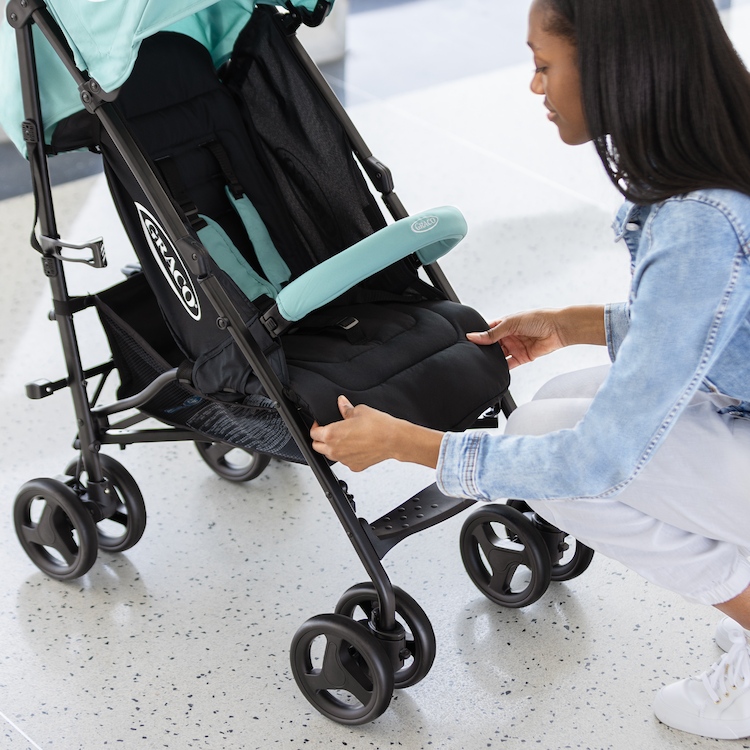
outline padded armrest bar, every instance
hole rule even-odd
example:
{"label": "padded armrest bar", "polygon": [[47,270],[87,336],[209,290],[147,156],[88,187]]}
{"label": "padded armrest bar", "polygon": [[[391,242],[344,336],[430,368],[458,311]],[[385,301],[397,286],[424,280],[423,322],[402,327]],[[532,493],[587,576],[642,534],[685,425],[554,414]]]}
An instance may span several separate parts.
{"label": "padded armrest bar", "polygon": [[291,322],[299,321],[309,313],[335,299],[358,283],[399,260],[415,253],[422,264],[428,265],[444,255],[463,239],[467,232],[467,224],[460,211],[453,207],[439,207],[400,220],[382,229],[315,267],[287,285],[276,297],[276,307],[280,316],[285,320]]}

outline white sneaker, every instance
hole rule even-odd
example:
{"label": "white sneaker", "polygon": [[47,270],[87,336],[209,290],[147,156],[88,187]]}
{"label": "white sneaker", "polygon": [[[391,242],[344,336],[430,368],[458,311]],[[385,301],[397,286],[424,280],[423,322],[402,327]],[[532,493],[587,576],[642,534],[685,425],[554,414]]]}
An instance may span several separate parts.
{"label": "white sneaker", "polygon": [[[731,638],[731,632],[734,630],[743,630],[737,622],[726,615],[717,624],[714,638],[717,646],[726,652],[730,650],[732,645]],[[750,639],[750,631],[744,630],[746,636]]]}
{"label": "white sneaker", "polygon": [[657,695],[654,705],[654,712],[661,722],[676,729],[705,737],[717,739],[741,739],[750,737],[750,643],[742,628],[731,628],[729,632],[730,648],[712,668],[700,676],[683,680],[662,688]]}

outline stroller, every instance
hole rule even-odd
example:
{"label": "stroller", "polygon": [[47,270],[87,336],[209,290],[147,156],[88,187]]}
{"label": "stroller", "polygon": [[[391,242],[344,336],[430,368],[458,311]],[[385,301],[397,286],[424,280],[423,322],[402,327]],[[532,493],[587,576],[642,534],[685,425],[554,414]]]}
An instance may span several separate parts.
{"label": "stroller", "polygon": [[[346,590],[331,613],[310,618],[292,637],[291,669],[300,691],[320,713],[341,724],[366,724],[386,711],[394,689],[414,685],[430,672],[436,649],[433,627],[416,601],[390,582],[381,561],[401,540],[466,510],[474,501],[443,496],[434,483],[372,522],[358,517],[353,496],[326,459],[312,450],[308,428],[340,419],[335,405],[338,394],[440,431],[494,426],[514,409],[507,365],[499,347],[475,347],[464,335],[487,325],[475,311],[461,304],[436,261],[463,239],[467,225],[457,208],[440,207],[409,216],[394,191],[391,173],[370,151],[294,33],[300,25],[319,26],[333,5],[326,0],[224,0],[97,2],[86,0],[9,0],[0,41],[4,72],[16,66],[21,78],[3,75],[3,125],[29,160],[37,210],[31,244],[42,255],[68,371],[66,378],[28,383],[27,397],[40,400],[68,387],[77,417],[76,458],[60,479],[38,478],[23,484],[14,503],[14,522],[19,541],[34,564],[54,579],[82,577],[96,561],[98,549],[120,553],[136,544],[146,529],[146,506],[133,476],[101,447],[160,441],[192,441],[209,468],[229,481],[247,482],[259,476],[272,458],[309,465],[358,555],[370,580]],[[551,580],[569,580],[586,570],[593,552],[537,516],[520,500],[476,509],[461,528],[461,556],[471,579],[488,598],[505,607],[524,607],[542,596]],[[94,295],[70,296],[65,282],[65,262],[79,262],[98,269],[107,265],[101,238],[78,246],[58,237],[47,157],[81,149],[101,153],[108,185],[139,262],[124,269],[123,281]],[[112,353],[102,364],[84,370],[76,340],[74,317],[95,307]],[[110,375],[119,378],[116,401],[99,404]],[[394,220],[387,223],[368,181]],[[326,645],[319,664],[312,656],[321,641]],[[140,423],[154,418],[164,426],[151,430]]]}

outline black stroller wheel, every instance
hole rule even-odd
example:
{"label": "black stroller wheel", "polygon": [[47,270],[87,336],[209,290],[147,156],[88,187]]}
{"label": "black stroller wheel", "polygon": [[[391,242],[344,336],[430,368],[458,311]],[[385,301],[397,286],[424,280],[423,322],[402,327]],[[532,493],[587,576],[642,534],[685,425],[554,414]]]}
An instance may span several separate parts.
{"label": "black stroller wheel", "polygon": [[594,550],[570,536],[566,536],[565,543],[569,547],[563,554],[561,561],[551,566],[551,581],[561,582],[571,580],[579,576],[588,569],[594,555]]}
{"label": "black stroller wheel", "polygon": [[246,482],[257,478],[270,463],[270,455],[245,450],[220,442],[195,441],[196,448],[203,459],[218,476],[233,482]]}
{"label": "black stroller wheel", "polygon": [[392,670],[389,658],[380,643],[365,627],[340,614],[316,616],[305,622],[294,636],[291,647],[291,666],[296,683],[306,698],[321,714],[341,724],[356,725],[367,723],[379,717],[389,705],[394,687]]}
{"label": "black stroller wheel", "polygon": [[92,566],[96,560],[98,550],[96,524],[76,493],[62,482],[47,478],[40,478],[28,482],[22,486],[16,498],[14,508],[14,520],[17,536],[22,546],[34,564],[50,577],[60,580],[70,580],[84,575]]}
{"label": "black stroller wheel", "polygon": [[524,514],[513,508],[502,505],[485,505],[470,516],[464,524],[461,533],[461,552],[464,565],[471,579],[483,594],[496,603],[504,607],[517,608],[527,606],[538,600],[545,592],[550,582],[551,566],[549,553],[541,534]]}
{"label": "black stroller wheel", "polygon": [[[432,625],[423,610],[414,599],[398,587],[394,587],[396,602],[396,615],[406,633],[405,647],[409,653],[404,660],[405,664],[394,673],[394,688],[401,689],[409,687],[417,683],[425,677],[431,669],[436,653],[436,641]],[[378,597],[373,583],[361,583],[352,587],[345,592],[336,605],[335,612],[354,619],[357,609],[369,621],[373,612],[378,606]]]}
{"label": "black stroller wheel", "polygon": [[532,509],[525,501],[516,499],[509,499],[505,502],[507,506],[518,510],[523,513],[533,513]]}
{"label": "black stroller wheel", "polygon": [[[131,548],[140,540],[145,530],[147,519],[145,504],[142,495],[134,478],[117,460],[106,454],[99,455],[103,476],[108,480],[117,497],[117,506],[114,513],[97,524],[98,547],[108,552],[120,552]],[[72,462],[66,469],[66,475],[74,477],[77,471],[78,462]],[[79,476],[76,482],[83,491],[85,489]]]}
{"label": "black stroller wheel", "polygon": [[[550,581],[561,582],[571,580],[581,575],[589,567],[594,555],[594,550],[580,542],[570,535],[566,535],[562,541],[564,547],[557,551],[556,557],[561,555],[560,559],[551,565]],[[524,500],[510,499],[505,504],[523,513],[532,521],[536,514]],[[541,522],[541,528],[550,526],[545,522]]]}

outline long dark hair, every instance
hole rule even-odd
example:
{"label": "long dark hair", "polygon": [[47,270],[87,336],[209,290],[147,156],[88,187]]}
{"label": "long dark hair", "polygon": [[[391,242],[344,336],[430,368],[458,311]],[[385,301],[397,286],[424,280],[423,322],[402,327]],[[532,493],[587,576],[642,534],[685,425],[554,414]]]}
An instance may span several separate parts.
{"label": "long dark hair", "polygon": [[750,194],[750,76],[727,36],[713,0],[542,0],[542,7],[548,11],[547,30],[570,39],[577,44],[584,111],[589,131],[605,168],[615,185],[628,199],[638,203],[651,203],[698,189],[727,188]]}

